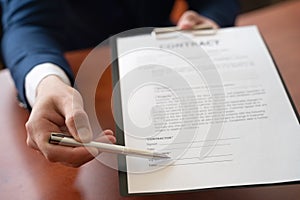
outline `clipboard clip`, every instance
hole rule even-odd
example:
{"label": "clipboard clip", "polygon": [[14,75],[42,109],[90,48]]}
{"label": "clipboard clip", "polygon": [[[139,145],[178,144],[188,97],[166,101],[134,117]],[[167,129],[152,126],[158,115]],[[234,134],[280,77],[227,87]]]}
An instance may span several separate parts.
{"label": "clipboard clip", "polygon": [[152,36],[153,35],[158,39],[162,39],[170,37],[173,37],[178,35],[178,32],[189,32],[196,36],[211,35],[215,35],[217,32],[217,28],[214,28],[213,26],[206,24],[198,24],[200,25],[195,25],[192,29],[184,30],[180,28],[177,26],[170,27],[154,28],[152,32]]}

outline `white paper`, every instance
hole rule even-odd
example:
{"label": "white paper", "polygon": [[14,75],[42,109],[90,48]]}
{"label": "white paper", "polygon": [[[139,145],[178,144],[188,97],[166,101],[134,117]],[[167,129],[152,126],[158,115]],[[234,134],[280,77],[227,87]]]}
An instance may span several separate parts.
{"label": "white paper", "polygon": [[131,147],[151,150],[165,153],[173,159],[167,160],[151,160],[131,157],[127,157],[127,167],[128,189],[129,193],[145,193],[175,191],[257,184],[265,184],[300,180],[300,138],[299,123],[271,57],[256,27],[252,26],[220,29],[216,35],[195,36],[190,33],[182,33],[175,37],[157,39],[150,35],[144,35],[117,39],[119,61],[119,70],[122,105],[125,145]]}

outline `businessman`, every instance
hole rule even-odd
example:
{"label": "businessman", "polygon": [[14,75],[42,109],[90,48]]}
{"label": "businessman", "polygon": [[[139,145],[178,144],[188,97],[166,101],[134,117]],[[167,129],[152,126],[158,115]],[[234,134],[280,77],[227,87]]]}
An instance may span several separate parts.
{"label": "businessman", "polygon": [[[79,92],[72,87],[74,78],[71,70],[63,55],[65,51],[93,47],[107,38],[111,35],[133,28],[155,26],[171,26],[170,13],[175,0],[111,0],[107,1],[95,0],[21,0],[1,0],[3,33],[2,42],[2,53],[5,64],[9,69],[14,80],[20,101],[31,113],[26,125],[27,135],[27,145],[41,152],[49,161],[62,163],[69,166],[78,167],[91,160],[100,153],[97,149],[92,148],[88,150],[83,147],[72,148],[49,144],[48,140],[51,132],[59,132],[66,129],[76,140],[86,142],[92,140],[93,136],[87,115],[84,110],[82,98]],[[177,25],[183,29],[188,29],[198,24],[209,24],[215,27],[221,27],[232,26],[238,11],[238,6],[236,0],[188,0],[189,10],[182,15]],[[115,143],[115,138],[111,130],[106,130],[94,139],[98,141]]]}

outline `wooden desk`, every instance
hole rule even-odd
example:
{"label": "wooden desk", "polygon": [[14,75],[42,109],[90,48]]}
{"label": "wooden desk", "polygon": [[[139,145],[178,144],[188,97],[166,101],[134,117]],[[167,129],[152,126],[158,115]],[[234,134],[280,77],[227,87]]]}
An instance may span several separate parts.
{"label": "wooden desk", "polygon": [[[211,190],[187,194],[179,194],[122,198],[119,194],[117,171],[107,167],[97,161],[93,161],[78,169],[69,168],[58,164],[49,163],[37,152],[27,147],[25,142],[26,136],[24,125],[28,117],[28,113],[24,110],[18,107],[17,102],[15,97],[16,93],[8,71],[5,70],[0,72],[1,97],[0,106],[0,132],[1,136],[0,145],[0,199],[10,200],[27,199],[34,200],[61,199],[66,200],[70,199],[74,200],[111,199],[173,199],[203,199],[207,200],[220,199],[241,199],[245,200],[256,199],[272,200],[293,199],[299,199],[300,195],[300,185],[294,185],[259,187],[215,190]],[[243,15],[238,20],[238,25],[254,24],[258,25],[268,44],[299,111],[300,109],[300,80],[298,77],[300,73],[300,28],[298,20],[300,19],[300,1],[296,1],[291,3],[286,3],[273,7]],[[110,111],[110,100],[105,93],[96,94],[97,101],[101,101],[101,106],[97,110],[105,114],[97,117],[104,119],[102,122],[104,127],[113,128],[113,125]],[[71,52],[66,56],[76,71],[87,53],[86,51]],[[111,90],[109,70],[106,75],[100,82],[107,91]]]}
{"label": "wooden desk", "polygon": [[237,25],[249,25],[256,24],[259,28],[264,37],[277,64],[282,75],[295,103],[298,110],[300,110],[300,92],[299,88],[300,84],[300,78],[299,80],[300,70],[299,66],[300,64],[300,22],[299,24],[300,14],[299,10],[300,8],[300,0],[283,3],[261,10],[256,11],[240,16],[237,21]]}

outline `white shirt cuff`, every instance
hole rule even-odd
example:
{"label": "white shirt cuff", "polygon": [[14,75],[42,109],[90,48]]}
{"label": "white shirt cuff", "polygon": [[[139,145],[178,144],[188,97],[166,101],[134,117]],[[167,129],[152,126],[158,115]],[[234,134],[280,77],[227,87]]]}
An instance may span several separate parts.
{"label": "white shirt cuff", "polygon": [[38,86],[41,81],[45,78],[50,75],[55,75],[59,77],[64,82],[69,85],[71,85],[70,80],[62,69],[56,65],[51,63],[44,63],[36,66],[26,75],[25,80],[25,91],[26,97],[31,107],[34,105],[36,97],[37,89]]}

